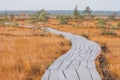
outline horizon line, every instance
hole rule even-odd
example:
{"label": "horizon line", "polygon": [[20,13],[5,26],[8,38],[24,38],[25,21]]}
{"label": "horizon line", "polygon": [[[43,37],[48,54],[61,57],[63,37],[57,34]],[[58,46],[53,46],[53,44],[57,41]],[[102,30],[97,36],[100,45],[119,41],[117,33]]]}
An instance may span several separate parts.
{"label": "horizon line", "polygon": [[[40,11],[42,9],[38,10],[29,10],[25,9],[27,10],[0,10],[1,11]],[[54,10],[50,9],[49,10],[45,9],[47,11],[74,11],[70,9],[68,10],[61,10],[63,9],[57,10],[58,9]],[[91,10],[94,11],[107,11],[116,12],[120,11],[120,10]],[[82,11],[84,10],[80,10],[78,11]],[[43,7],[43,9],[44,9],[44,8]]]}

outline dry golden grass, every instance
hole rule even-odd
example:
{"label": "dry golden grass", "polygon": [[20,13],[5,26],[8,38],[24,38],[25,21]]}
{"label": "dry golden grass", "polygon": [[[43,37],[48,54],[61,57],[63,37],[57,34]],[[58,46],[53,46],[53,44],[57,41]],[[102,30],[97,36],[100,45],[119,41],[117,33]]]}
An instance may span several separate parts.
{"label": "dry golden grass", "polygon": [[[105,35],[101,35],[100,32],[101,34],[101,29],[96,28],[95,23],[97,22],[95,21],[89,21],[89,27],[84,27],[86,26],[86,22],[83,22],[81,26],[80,24],[80,27],[76,27],[74,22],[70,22],[70,25],[58,25],[58,22],[54,20],[50,26],[51,27],[62,31],[71,32],[75,34],[84,35],[89,36],[89,40],[90,39],[94,41],[99,43],[100,44],[106,44],[106,45],[110,52],[109,51],[106,55],[106,57],[108,61],[109,68],[113,75],[118,76],[120,77],[120,57],[119,59],[120,55],[120,31],[118,30],[114,30],[114,32],[116,32],[118,36],[116,37]],[[110,23],[113,25],[116,26],[119,21],[114,21]],[[56,25],[54,24],[57,23]]]}
{"label": "dry golden grass", "polygon": [[[40,30],[36,32],[37,36],[32,36],[32,29],[23,28],[15,27],[0,27],[0,80],[40,80],[44,72],[53,61],[64,53],[70,49],[70,42],[62,37],[61,36],[57,36],[53,34],[46,32],[45,36],[39,36]],[[97,21],[95,20],[89,21],[89,27],[85,27],[87,23],[85,21],[78,27],[76,27],[77,24],[72,20],[68,23],[70,24],[63,25],[59,25],[59,23],[58,21],[54,19],[50,19],[48,23],[48,26],[62,31],[71,32],[75,34],[81,35],[88,36],[88,38],[100,44],[106,44],[106,45],[110,52],[107,52],[106,55],[105,55],[108,61],[109,68],[113,75],[120,77],[120,35],[120,31],[118,30],[114,30],[114,32],[116,32],[118,36],[116,37],[109,36],[99,34],[102,32],[101,29],[96,28],[95,24]],[[24,21],[16,21],[16,23],[18,23],[24,26],[31,24],[28,22],[31,22],[26,20]],[[115,26],[116,26],[119,21],[112,21],[111,24]]]}
{"label": "dry golden grass", "polygon": [[32,36],[32,31],[31,29],[23,28],[5,27],[0,27],[0,80],[40,80],[44,72],[53,61],[64,53],[69,50],[70,46],[70,42],[69,41],[65,39],[60,36],[57,36],[53,34],[47,33],[46,32],[46,36]]}

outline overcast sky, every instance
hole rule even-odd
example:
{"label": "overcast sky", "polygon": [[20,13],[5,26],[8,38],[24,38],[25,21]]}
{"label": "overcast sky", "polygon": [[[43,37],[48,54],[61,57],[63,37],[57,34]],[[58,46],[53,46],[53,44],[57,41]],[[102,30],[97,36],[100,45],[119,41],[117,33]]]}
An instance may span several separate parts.
{"label": "overcast sky", "polygon": [[0,10],[39,10],[45,8],[43,9],[50,10],[73,10],[76,4],[77,6],[78,4],[78,9],[82,10],[85,9],[86,6],[88,6],[93,10],[100,10],[115,11],[120,11],[120,0],[0,0]]}

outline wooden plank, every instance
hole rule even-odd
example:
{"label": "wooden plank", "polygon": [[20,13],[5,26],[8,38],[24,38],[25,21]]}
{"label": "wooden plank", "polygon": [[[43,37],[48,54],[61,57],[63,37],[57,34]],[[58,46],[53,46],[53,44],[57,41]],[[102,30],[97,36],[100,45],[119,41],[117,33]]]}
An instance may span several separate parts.
{"label": "wooden plank", "polygon": [[101,79],[96,69],[89,69],[90,72],[93,79],[94,80],[101,80]]}
{"label": "wooden plank", "polygon": [[70,65],[71,61],[65,60],[61,65],[59,68],[60,69],[65,69]]}
{"label": "wooden plank", "polygon": [[92,50],[91,55],[92,56],[88,59],[91,61],[91,60],[95,60],[98,54],[98,51],[96,50]]}
{"label": "wooden plank", "polygon": [[79,80],[79,78],[77,74],[76,70],[64,70],[65,75],[67,80]]}
{"label": "wooden plank", "polygon": [[66,80],[66,77],[62,69],[61,71],[60,69],[59,74],[59,79],[57,80]]}
{"label": "wooden plank", "polygon": [[50,75],[49,80],[59,80],[58,70],[50,70]]}
{"label": "wooden plank", "polygon": [[96,61],[88,61],[88,69],[96,69],[95,62]]}
{"label": "wooden plank", "polygon": [[77,61],[82,61],[84,57],[79,56],[74,60]]}
{"label": "wooden plank", "polygon": [[61,70],[52,70],[51,69],[50,74],[49,80],[66,80],[66,78],[63,71]]}
{"label": "wooden plank", "polygon": [[78,70],[77,71],[80,78],[80,80],[92,80],[92,78],[88,69],[86,68],[81,68]]}
{"label": "wooden plank", "polygon": [[82,61],[81,60],[79,69],[81,69],[85,68],[86,70],[87,66],[87,63],[88,65],[87,61]]}
{"label": "wooden plank", "polygon": [[70,58],[73,54],[75,50],[71,49],[71,50],[67,52],[67,53],[62,56],[61,56],[55,61],[61,61],[62,59],[62,61],[66,59],[66,60]]}
{"label": "wooden plank", "polygon": [[67,59],[73,61],[74,60],[80,55],[80,51],[78,50],[76,50],[71,57],[70,57]]}
{"label": "wooden plank", "polygon": [[85,44],[85,45],[84,49],[87,50],[89,50],[90,49],[88,44]]}
{"label": "wooden plank", "polygon": [[90,49],[86,54],[85,58],[82,60],[88,61],[91,56],[90,51],[91,53]]}
{"label": "wooden plank", "polygon": [[70,70],[73,69],[71,70],[75,69],[74,70],[78,69],[80,65],[80,61],[73,61],[67,69],[67,70],[70,69]]}

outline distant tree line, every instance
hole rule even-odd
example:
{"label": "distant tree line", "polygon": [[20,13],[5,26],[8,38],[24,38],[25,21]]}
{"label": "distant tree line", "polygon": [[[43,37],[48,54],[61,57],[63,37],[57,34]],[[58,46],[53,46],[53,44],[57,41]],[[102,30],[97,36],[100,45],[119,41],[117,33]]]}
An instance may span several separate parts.
{"label": "distant tree line", "polygon": [[[89,27],[89,20],[95,19],[94,17],[96,16],[92,14],[92,11],[90,7],[88,5],[81,13],[79,9],[78,11],[78,5],[76,5],[74,11],[73,9],[73,14],[71,15],[57,15],[56,18],[58,21],[60,25],[68,24],[70,20],[72,20],[76,22],[78,28],[82,23],[84,21],[86,23],[86,27]],[[47,25],[46,25],[50,16],[50,15],[46,10],[42,9],[43,10],[38,11],[31,15],[30,14],[30,18],[29,18],[31,22],[33,25],[33,30],[32,34],[35,35],[35,30],[38,29],[42,29],[43,32],[42,33],[43,37],[44,35],[45,29]],[[96,24],[97,28],[106,29],[109,25],[111,29],[115,29],[113,28],[115,27],[110,24],[111,22],[112,21],[116,19],[116,14],[112,14],[110,15],[109,15],[108,19],[104,19],[103,17],[99,17],[99,18],[95,20],[97,20]],[[15,19],[16,15],[13,13],[9,14],[5,13],[1,15],[0,18],[0,24],[4,25],[5,22],[10,21],[15,21]],[[41,27],[37,27],[39,26],[36,24],[41,23]],[[119,24],[118,22],[117,27],[120,28],[120,23]],[[24,15],[26,14],[21,14],[22,17],[26,16]]]}
{"label": "distant tree line", "polygon": [[73,15],[71,16],[59,15],[55,18],[58,19],[59,23],[62,24],[67,24],[69,20],[75,20],[75,21],[77,24],[78,27],[82,22],[84,20],[86,20],[87,23],[86,24],[87,28],[88,26],[88,19],[90,19],[92,15],[91,16],[92,9],[91,11],[90,7],[86,7],[86,9],[82,12],[81,13],[78,9],[78,6],[76,4],[74,11],[73,10]]}

